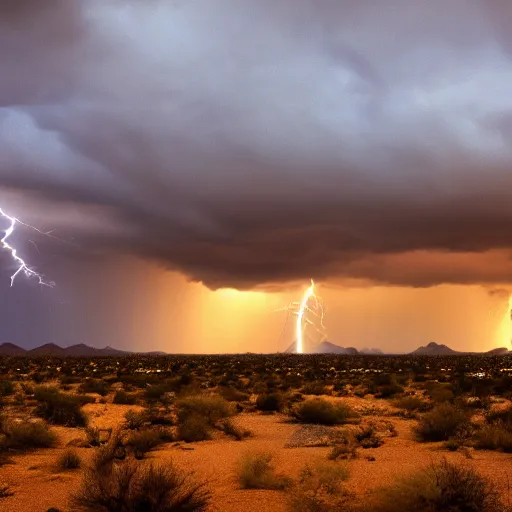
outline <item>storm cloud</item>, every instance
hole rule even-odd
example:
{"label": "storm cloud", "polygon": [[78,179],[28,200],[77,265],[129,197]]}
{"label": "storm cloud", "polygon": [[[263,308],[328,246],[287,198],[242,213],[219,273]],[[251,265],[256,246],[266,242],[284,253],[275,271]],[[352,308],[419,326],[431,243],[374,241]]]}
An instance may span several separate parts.
{"label": "storm cloud", "polygon": [[56,229],[60,237],[78,241],[82,254],[90,249],[139,255],[161,263],[211,287],[234,286],[246,289],[310,277],[396,285],[427,286],[443,283],[512,283],[512,37],[508,30],[512,7],[507,1],[490,1],[330,0],[94,1],[12,1],[0,5],[0,201],[25,220]]}

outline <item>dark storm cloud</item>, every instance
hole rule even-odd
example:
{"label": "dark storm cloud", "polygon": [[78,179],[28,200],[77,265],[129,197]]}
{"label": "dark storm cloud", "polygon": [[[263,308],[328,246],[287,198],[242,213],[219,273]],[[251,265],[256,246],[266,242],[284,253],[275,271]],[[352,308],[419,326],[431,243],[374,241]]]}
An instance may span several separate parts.
{"label": "dark storm cloud", "polygon": [[0,181],[17,212],[80,238],[82,245],[138,254],[155,259],[211,286],[253,286],[314,276],[422,286],[445,282],[501,283],[512,279],[509,251],[512,246],[512,45],[504,20],[512,14],[507,1],[333,1],[292,0],[238,2],[233,0],[129,2],[90,0],[86,2],[7,2],[0,7],[0,58],[4,64],[0,80]]}

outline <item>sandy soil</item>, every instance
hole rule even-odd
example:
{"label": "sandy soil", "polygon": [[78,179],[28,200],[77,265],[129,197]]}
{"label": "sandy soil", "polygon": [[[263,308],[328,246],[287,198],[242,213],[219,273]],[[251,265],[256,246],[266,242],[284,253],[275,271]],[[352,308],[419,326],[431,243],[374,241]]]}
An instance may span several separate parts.
{"label": "sandy soil", "polygon": [[[282,512],[286,510],[286,493],[276,491],[238,490],[235,472],[237,462],[246,452],[259,450],[270,451],[274,454],[277,471],[295,478],[306,463],[325,461],[330,447],[284,448],[300,426],[288,422],[286,416],[276,415],[242,414],[235,418],[235,422],[253,433],[253,437],[241,442],[232,441],[225,438],[187,445],[190,449],[184,450],[172,444],[164,445],[160,449],[149,454],[149,460],[164,464],[171,460],[180,467],[196,473],[197,477],[209,481],[213,495],[210,510],[217,512]],[[364,421],[387,421],[395,426],[398,436],[386,438],[383,446],[375,449],[359,450],[359,458],[348,462],[351,474],[347,487],[363,502],[370,500],[379,487],[391,486],[400,477],[444,457],[473,466],[496,482],[505,494],[512,479],[512,455],[485,451],[471,451],[472,459],[459,452],[452,453],[441,449],[439,444],[421,444],[414,441],[412,431],[415,421],[381,415],[386,412],[383,401],[375,401],[379,409],[375,415],[367,414],[373,410],[373,400],[354,399],[353,405],[366,412]],[[0,483],[7,483],[14,492],[13,496],[0,500],[0,512],[44,512],[52,506],[64,512],[69,510],[68,502],[70,494],[80,485],[80,471],[58,472],[54,469],[55,461],[68,442],[85,436],[82,430],[56,427],[55,431],[59,437],[59,447],[12,457],[13,463],[0,467]],[[118,425],[127,410],[138,408],[131,406],[88,404],[85,409],[95,425],[106,428]],[[89,458],[93,449],[76,449],[85,461]],[[366,457],[374,457],[376,461],[369,461]]]}

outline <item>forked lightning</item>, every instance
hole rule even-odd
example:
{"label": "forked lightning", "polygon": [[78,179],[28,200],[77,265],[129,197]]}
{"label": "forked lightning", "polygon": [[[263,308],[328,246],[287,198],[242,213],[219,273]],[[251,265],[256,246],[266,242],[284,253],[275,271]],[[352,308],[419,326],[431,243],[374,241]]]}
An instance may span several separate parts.
{"label": "forked lightning", "polygon": [[3,249],[9,251],[13,259],[18,266],[17,270],[15,272],[11,277],[11,287],[12,287],[16,278],[19,274],[24,273],[28,278],[32,277],[38,279],[40,285],[43,285],[49,287],[54,287],[54,282],[46,282],[41,274],[30,268],[27,264],[18,254],[17,249],[10,244],[8,240],[14,232],[17,224],[19,224],[29,228],[43,235],[55,238],[51,234],[51,232],[44,232],[33,226],[27,224],[14,217],[9,215],[0,207],[0,216],[4,218],[9,222],[9,226],[5,231],[4,237],[0,240]]}

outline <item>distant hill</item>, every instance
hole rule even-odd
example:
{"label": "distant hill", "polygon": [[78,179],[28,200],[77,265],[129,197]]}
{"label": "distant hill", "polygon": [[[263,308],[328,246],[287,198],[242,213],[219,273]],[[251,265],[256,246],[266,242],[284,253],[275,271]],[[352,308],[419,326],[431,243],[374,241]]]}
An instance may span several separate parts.
{"label": "distant hill", "polygon": [[505,347],[499,347],[501,348],[497,348],[484,353],[484,355],[493,356],[509,355],[511,352]]}
{"label": "distant hill", "polygon": [[422,346],[417,349],[410,354],[413,355],[424,355],[433,356],[438,355],[442,356],[447,355],[456,355],[462,353],[453,350],[447,346],[442,344],[438,344],[434,342],[430,342],[427,346]]}
{"label": "distant hill", "polygon": [[[22,356],[24,355],[32,357],[84,357],[117,356],[125,356],[135,354],[133,352],[118,350],[108,346],[100,349],[83,344],[79,344],[64,348],[52,343],[43,345],[30,350],[26,350],[18,346],[11,343],[4,343],[0,345],[0,356]],[[166,353],[154,351],[144,355],[166,355]]]}
{"label": "distant hill", "polygon": [[0,344],[0,355],[9,356],[18,356],[26,354],[26,350],[14,344],[7,342],[8,343],[4,343]]}
{"label": "distant hill", "polygon": [[360,354],[373,355],[382,355],[384,354],[383,351],[378,348],[362,348],[364,349],[360,349],[359,352]]}
{"label": "distant hill", "polygon": [[347,347],[347,348],[336,345],[327,341],[324,341],[315,347],[308,353],[317,354],[337,354],[354,355],[358,355],[358,350],[352,347]]}

